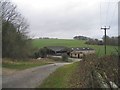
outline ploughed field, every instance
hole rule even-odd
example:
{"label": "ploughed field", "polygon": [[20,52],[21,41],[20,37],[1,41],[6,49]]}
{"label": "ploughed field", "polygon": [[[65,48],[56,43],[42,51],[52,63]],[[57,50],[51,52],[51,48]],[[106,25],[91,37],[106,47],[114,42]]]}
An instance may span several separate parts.
{"label": "ploughed field", "polygon": [[[32,42],[34,47],[39,49],[40,48],[47,46],[59,46],[74,47],[88,47],[92,48],[96,50],[96,54],[99,56],[104,56],[104,45],[88,45],[84,43],[87,41],[83,40],[79,40],[65,39],[34,39]],[[118,47],[116,46],[107,46],[107,55],[113,54],[116,53],[116,49],[118,49]]]}

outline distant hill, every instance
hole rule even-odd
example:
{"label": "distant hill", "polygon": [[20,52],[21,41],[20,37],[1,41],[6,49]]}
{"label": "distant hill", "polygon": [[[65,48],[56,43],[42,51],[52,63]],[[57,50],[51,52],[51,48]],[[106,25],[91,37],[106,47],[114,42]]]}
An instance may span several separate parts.
{"label": "distant hill", "polygon": [[76,36],[74,37],[73,38],[73,39],[78,40],[89,40],[91,38],[84,36]]}

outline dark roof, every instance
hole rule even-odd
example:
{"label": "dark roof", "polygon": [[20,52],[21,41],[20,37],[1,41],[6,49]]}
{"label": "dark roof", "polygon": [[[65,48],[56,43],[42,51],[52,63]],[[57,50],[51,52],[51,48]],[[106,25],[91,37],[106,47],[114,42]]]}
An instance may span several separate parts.
{"label": "dark roof", "polygon": [[83,51],[90,50],[94,50],[94,49],[87,47],[74,47],[70,49],[73,51]]}
{"label": "dark roof", "polygon": [[47,46],[45,47],[51,50],[56,52],[59,51],[65,51],[67,47],[61,46]]}
{"label": "dark roof", "polygon": [[[74,47],[70,48],[63,46],[47,46],[45,47],[55,52],[62,51],[68,51],[66,50],[74,51],[83,51],[90,50],[94,50],[94,49],[87,47]],[[70,49],[71,49],[72,50],[70,50]]]}

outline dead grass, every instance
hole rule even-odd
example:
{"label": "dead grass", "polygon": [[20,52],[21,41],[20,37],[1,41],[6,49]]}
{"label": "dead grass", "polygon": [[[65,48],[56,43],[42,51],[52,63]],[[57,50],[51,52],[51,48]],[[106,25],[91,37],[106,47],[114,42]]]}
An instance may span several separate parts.
{"label": "dead grass", "polygon": [[15,60],[11,59],[5,59],[7,58],[3,59],[2,63],[2,67],[5,68],[19,70],[21,70],[29,68],[43,65],[47,64],[51,64],[55,62],[54,61],[50,59],[42,59],[38,60],[34,59],[28,60],[19,60],[13,59]]}

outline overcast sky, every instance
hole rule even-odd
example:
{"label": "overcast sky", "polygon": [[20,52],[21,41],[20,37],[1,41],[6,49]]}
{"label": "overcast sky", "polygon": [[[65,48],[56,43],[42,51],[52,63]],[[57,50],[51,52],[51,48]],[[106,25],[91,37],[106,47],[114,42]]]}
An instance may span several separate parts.
{"label": "overcast sky", "polygon": [[10,0],[18,6],[18,10],[27,20],[30,26],[29,31],[30,32],[29,34],[30,36],[35,38],[38,37],[48,37],[55,38],[68,39],[72,39],[74,36],[79,35],[87,36],[93,38],[97,38],[99,39],[103,37],[104,31],[100,29],[102,25],[103,26],[111,26],[111,29],[107,31],[107,35],[112,36],[117,36],[118,34],[118,10],[117,1],[119,0]]}

